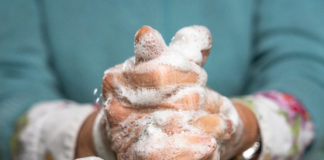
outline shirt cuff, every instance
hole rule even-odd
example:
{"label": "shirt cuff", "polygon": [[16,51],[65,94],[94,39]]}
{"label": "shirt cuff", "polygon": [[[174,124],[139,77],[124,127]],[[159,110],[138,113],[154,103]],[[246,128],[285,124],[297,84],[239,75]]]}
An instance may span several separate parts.
{"label": "shirt cuff", "polygon": [[15,159],[34,160],[69,160],[74,159],[75,149],[76,142],[79,130],[84,121],[96,108],[91,105],[87,104],[83,105],[79,104],[69,101],[54,101],[50,102],[44,102],[36,104],[24,115],[25,124],[21,132],[17,138],[17,142],[19,147],[15,153],[18,155],[13,155]]}
{"label": "shirt cuff", "polygon": [[261,154],[259,156],[260,160],[289,159],[296,159],[300,158],[303,154],[305,149],[312,141],[314,137],[314,126],[309,115],[305,109],[298,100],[291,95],[284,93],[276,91],[268,91],[266,92],[262,92],[252,95],[238,98],[234,98],[233,101],[245,104],[248,107],[253,111],[257,118],[261,136],[262,144]]}

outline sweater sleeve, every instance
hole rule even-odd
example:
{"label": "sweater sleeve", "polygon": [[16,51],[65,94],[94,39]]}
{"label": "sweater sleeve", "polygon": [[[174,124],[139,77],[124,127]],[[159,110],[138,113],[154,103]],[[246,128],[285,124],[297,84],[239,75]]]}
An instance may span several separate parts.
{"label": "sweater sleeve", "polygon": [[33,1],[15,0],[17,1],[5,0],[0,0],[0,18],[1,22],[0,29],[0,91],[0,147],[0,159],[10,159],[9,141],[17,118],[35,103],[39,101],[43,101],[57,99],[61,98],[58,88],[58,83],[49,64],[50,56],[44,38],[44,32],[42,25],[39,8],[37,6],[39,2]]}
{"label": "sweater sleeve", "polygon": [[17,129],[17,134],[14,135],[15,139],[12,142],[16,147],[12,149],[13,153],[12,155],[14,159],[21,160],[70,160],[74,159],[76,146],[76,143],[79,130],[86,119],[92,112],[98,109],[98,106],[89,104],[80,104],[70,101],[65,101],[60,100],[56,101],[38,102],[22,116],[19,119],[20,125]]}
{"label": "sweater sleeve", "polygon": [[[262,145],[258,159],[262,160],[291,159],[300,159],[305,152],[305,149],[310,145],[314,138],[314,126],[308,113],[297,99],[291,95],[286,93],[275,91],[269,91],[265,92],[262,92],[244,97],[233,99],[236,103],[242,103],[253,111],[257,119],[259,128]],[[247,151],[242,154],[245,157],[251,157],[248,149]]]}
{"label": "sweater sleeve", "polygon": [[322,114],[324,111],[323,103],[324,87],[324,23],[323,19],[324,15],[324,2],[317,0],[313,1],[293,0],[270,0],[260,0],[257,7],[256,15],[254,53],[254,58],[251,63],[251,72],[246,91],[248,94],[265,90],[277,90],[292,94],[305,106],[310,113],[315,124],[317,137],[323,137],[324,129],[324,125],[319,124],[324,121]]}
{"label": "sweater sleeve", "polygon": [[324,15],[324,2],[317,0],[312,1],[294,0],[273,0],[269,1],[265,0],[260,0],[256,6],[255,23],[255,37],[253,46],[254,54],[251,64],[251,68],[250,77],[247,82],[246,94],[250,94],[262,91],[275,90],[291,94],[298,99],[307,110],[315,123],[316,137],[312,148],[306,157],[312,159],[319,159],[313,157],[319,157],[324,154],[322,150],[324,134],[324,126],[320,123],[324,121],[324,116],[321,116],[324,112],[323,102],[324,88],[324,23],[323,19]]}

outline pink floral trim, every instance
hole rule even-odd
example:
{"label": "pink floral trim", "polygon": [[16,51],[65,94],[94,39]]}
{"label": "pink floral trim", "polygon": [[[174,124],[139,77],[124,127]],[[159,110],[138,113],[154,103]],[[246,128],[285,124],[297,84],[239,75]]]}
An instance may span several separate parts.
{"label": "pink floral trim", "polygon": [[266,92],[263,92],[257,93],[274,101],[275,102],[283,109],[288,113],[289,119],[294,119],[294,117],[299,116],[303,117],[303,121],[307,121],[310,120],[310,116],[306,110],[302,105],[296,98],[289,94],[276,91],[270,91]]}
{"label": "pink floral trim", "polygon": [[[274,160],[279,159],[296,159],[300,158],[303,154],[306,147],[310,144],[314,137],[314,126],[310,116],[307,111],[299,101],[293,96],[287,93],[276,91],[266,91],[264,92],[260,92],[256,94],[238,98],[235,98],[234,100],[244,104],[251,109],[255,113],[260,125],[261,133],[267,133],[267,136],[272,135],[278,135],[271,132],[280,132],[281,135],[285,134],[286,136],[289,135],[291,141],[284,141],[281,143],[290,143],[290,148],[286,155],[280,154],[275,154],[271,151],[277,149],[271,148],[275,145],[272,145],[272,139],[268,137],[262,144],[264,149],[261,154],[259,158],[260,159]],[[265,116],[274,120],[283,119],[280,123],[286,123],[279,126],[285,127],[286,132],[279,130],[272,130],[271,126],[275,128],[276,125],[279,125],[277,121],[272,122],[272,120],[265,120],[264,117]],[[268,107],[273,109],[266,108]],[[271,105],[272,107],[268,106]]]}

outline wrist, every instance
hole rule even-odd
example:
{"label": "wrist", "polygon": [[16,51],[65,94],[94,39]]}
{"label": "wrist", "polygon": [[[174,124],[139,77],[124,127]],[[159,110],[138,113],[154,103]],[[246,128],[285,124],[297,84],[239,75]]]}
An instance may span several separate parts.
{"label": "wrist", "polygon": [[96,152],[98,156],[104,159],[115,159],[115,155],[113,151],[111,150],[109,142],[109,129],[110,129],[105,112],[106,112],[105,109],[101,109],[97,115],[94,123],[92,133],[93,137],[93,141],[95,149]]}
{"label": "wrist", "polygon": [[240,134],[236,134],[233,136],[240,136],[240,141],[238,146],[239,146],[236,151],[235,154],[236,155],[241,153],[253,145],[258,140],[260,136],[259,133],[259,129],[258,125],[257,120],[252,110],[248,108],[248,107],[241,103],[235,102],[233,102],[234,105],[237,111],[242,123],[242,133]]}
{"label": "wrist", "polygon": [[95,120],[98,113],[98,111],[95,111],[88,116],[81,127],[78,134],[76,147],[75,154],[75,158],[79,158],[91,156],[95,156],[96,154],[94,145],[93,134],[92,132]]}
{"label": "wrist", "polygon": [[249,108],[242,104],[237,102],[232,102],[237,113],[239,118],[239,122],[236,131],[232,134],[231,138],[225,141],[224,142],[224,150],[222,154],[221,155],[222,159],[229,159],[235,156],[240,154],[247,149],[253,145],[258,139],[259,135],[259,131],[257,122],[256,118],[254,114]]}

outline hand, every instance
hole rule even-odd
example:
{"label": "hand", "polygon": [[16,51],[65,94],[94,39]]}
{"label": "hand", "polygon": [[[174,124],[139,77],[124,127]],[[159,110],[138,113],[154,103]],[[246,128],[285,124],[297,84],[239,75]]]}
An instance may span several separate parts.
{"label": "hand", "polygon": [[[215,115],[208,115],[203,113],[204,116],[194,115],[202,109],[208,110],[216,112],[218,109],[218,103],[217,94],[209,94],[217,97],[209,96],[205,97],[206,93],[212,91],[205,88],[206,74],[202,68],[198,64],[202,65],[208,54],[211,46],[211,40],[209,31],[202,27],[190,28],[202,32],[206,34],[207,42],[204,47],[202,44],[197,56],[185,58],[181,55],[167,55],[170,51],[157,31],[145,26],[140,29],[136,35],[135,40],[135,58],[130,59],[123,64],[115,66],[107,71],[103,83],[103,94],[105,99],[109,98],[108,116],[109,124],[111,128],[111,137],[113,150],[116,150],[118,159],[161,159],[161,157],[168,159],[181,159],[185,158],[204,159],[208,157],[212,154],[216,147],[216,141],[212,136],[202,132],[193,125],[203,127],[200,122],[209,117],[213,117],[215,123],[220,123],[219,118]],[[223,134],[216,128],[209,131],[217,134]],[[170,63],[162,58],[175,58],[170,60],[178,60]],[[144,144],[146,148],[151,148],[151,151],[143,151]],[[197,147],[205,149],[198,153]],[[178,64],[185,65],[191,68],[184,68]],[[178,144],[181,146],[175,146],[172,144]],[[198,119],[193,123],[188,121],[195,121],[193,120]],[[175,50],[180,48],[171,48]],[[173,43],[180,43],[176,41]]]}
{"label": "hand", "polygon": [[[105,100],[107,100],[107,112],[110,129],[109,137],[113,150],[116,151],[118,159],[205,159],[209,157],[215,160],[218,156],[229,158],[245,145],[238,145],[237,139],[244,137],[237,131],[243,126],[237,122],[233,124],[233,117],[238,116],[228,99],[209,89],[205,85],[207,76],[205,72],[201,67],[205,62],[208,56],[211,46],[211,37],[209,32],[206,28],[199,26],[188,27],[181,30],[176,34],[175,38],[167,48],[161,35],[156,31],[150,27],[144,26],[137,33],[135,39],[135,58],[128,59],[125,63],[116,66],[106,71],[103,83],[103,95]],[[243,108],[237,105],[239,115],[244,117],[245,113],[249,113]],[[224,152],[224,150],[230,150],[233,152]],[[223,151],[221,154],[217,151]],[[243,119],[243,123],[247,122]]]}

